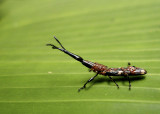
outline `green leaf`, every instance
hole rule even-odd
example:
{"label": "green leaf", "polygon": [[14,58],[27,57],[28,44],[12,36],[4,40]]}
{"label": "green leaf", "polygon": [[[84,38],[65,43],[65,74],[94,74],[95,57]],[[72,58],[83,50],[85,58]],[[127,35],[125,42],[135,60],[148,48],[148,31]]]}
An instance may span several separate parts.
{"label": "green leaf", "polygon": [[[69,0],[22,0],[24,1],[16,0],[0,0],[0,113],[3,114],[11,113],[18,114],[45,114],[49,113],[54,114],[70,113],[81,114],[85,113],[92,114],[113,114],[118,113],[122,114],[126,113],[141,114],[156,114],[160,113],[159,106],[160,108],[160,72],[159,68],[160,62],[160,20],[160,2],[157,0],[136,0],[132,1],[126,0],[113,0],[109,1],[103,0],[97,1],[83,0],[79,1]],[[59,46],[57,42],[53,38],[55,35],[61,42],[66,49],[82,57],[87,60],[100,63],[110,67],[126,67],[129,61],[134,66],[146,69],[149,72],[143,76],[135,76],[131,77],[131,90],[128,89],[129,83],[124,77],[113,77],[115,81],[119,84],[120,89],[117,89],[116,85],[107,77],[98,75],[91,83],[87,84],[87,88],[78,92],[78,90],[87,80],[95,75],[93,72],[88,72],[88,69],[78,62],[57,50],[52,50],[51,47],[47,47],[46,44],[49,43]]]}

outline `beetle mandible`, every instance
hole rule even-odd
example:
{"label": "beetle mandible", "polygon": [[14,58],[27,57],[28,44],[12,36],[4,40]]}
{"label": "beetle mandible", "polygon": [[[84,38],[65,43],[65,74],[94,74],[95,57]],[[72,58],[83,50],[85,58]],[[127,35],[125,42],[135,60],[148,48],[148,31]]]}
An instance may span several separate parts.
{"label": "beetle mandible", "polygon": [[129,82],[129,90],[131,87],[131,85],[129,76],[138,75],[142,75],[147,74],[147,71],[141,68],[135,67],[136,66],[131,66],[131,65],[129,62],[127,67],[115,68],[108,68],[107,66],[97,63],[92,62],[85,60],[81,57],[66,50],[57,38],[54,35],[55,40],[59,43],[62,48],[60,48],[52,44],[45,44],[48,46],[52,46],[52,49],[57,49],[67,54],[76,60],[80,62],[85,66],[91,70],[89,71],[92,71],[96,73],[96,75],[89,79],[83,86],[84,87],[79,88],[78,91],[80,91],[82,89],[86,88],[87,83],[90,82],[98,76],[98,74],[102,75],[107,76],[116,84],[117,88],[119,88],[119,86],[111,76],[123,76],[127,78]]}

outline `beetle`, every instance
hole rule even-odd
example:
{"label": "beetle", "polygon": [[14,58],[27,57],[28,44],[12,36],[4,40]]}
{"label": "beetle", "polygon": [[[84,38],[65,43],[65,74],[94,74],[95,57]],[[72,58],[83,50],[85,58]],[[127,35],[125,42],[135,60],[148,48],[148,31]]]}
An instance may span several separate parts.
{"label": "beetle", "polygon": [[107,68],[109,67],[95,62],[90,62],[92,61],[85,60],[81,57],[80,56],[70,52],[65,49],[58,39],[54,36],[55,40],[59,43],[62,48],[60,48],[52,44],[45,44],[48,46],[52,46],[52,49],[57,49],[61,51],[70,56],[76,60],[82,63],[85,67],[89,68],[89,70],[95,72],[96,74],[96,75],[92,77],[80,88],[77,90],[79,91],[85,88],[86,88],[87,83],[91,82],[94,79],[99,75],[108,76],[116,85],[118,89],[119,87],[119,86],[111,76],[123,76],[127,78],[129,82],[129,89],[131,89],[131,84],[129,76],[142,75],[147,74],[147,71],[144,69],[133,66],[131,66],[130,62],[128,62],[128,66],[127,67],[113,68]]}

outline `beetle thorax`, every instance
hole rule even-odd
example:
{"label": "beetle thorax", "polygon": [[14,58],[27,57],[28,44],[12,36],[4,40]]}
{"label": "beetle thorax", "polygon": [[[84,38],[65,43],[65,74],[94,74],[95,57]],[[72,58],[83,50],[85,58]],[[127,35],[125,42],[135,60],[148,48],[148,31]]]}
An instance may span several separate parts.
{"label": "beetle thorax", "polygon": [[99,74],[104,75],[106,74],[107,70],[107,66],[101,65],[103,64],[95,63],[94,62],[93,68],[92,66],[91,71],[95,72],[99,72]]}

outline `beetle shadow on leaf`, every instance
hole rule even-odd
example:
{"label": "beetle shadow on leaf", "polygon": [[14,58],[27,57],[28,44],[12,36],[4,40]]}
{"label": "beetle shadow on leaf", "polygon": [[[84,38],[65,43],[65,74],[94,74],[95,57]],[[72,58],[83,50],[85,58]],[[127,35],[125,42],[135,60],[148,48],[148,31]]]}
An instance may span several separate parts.
{"label": "beetle shadow on leaf", "polygon": [[[107,82],[110,86],[111,83],[115,83],[111,80],[106,76],[106,77],[101,78],[103,77],[99,77],[95,79],[91,82],[90,81],[90,85],[89,83],[87,88],[86,86],[86,90],[88,90],[93,86],[97,84],[99,84],[105,82]],[[122,82],[123,85],[128,87],[129,86],[129,82],[128,79],[127,78],[123,76],[115,77],[113,77],[112,75],[113,81],[114,79],[119,86],[118,82]],[[130,80],[132,86],[132,82],[137,81],[143,80],[147,77],[143,76],[131,76],[130,77],[129,76]],[[127,84],[124,82],[128,82]],[[116,88],[116,85],[115,86]]]}

